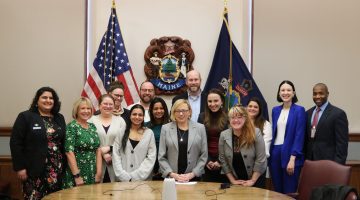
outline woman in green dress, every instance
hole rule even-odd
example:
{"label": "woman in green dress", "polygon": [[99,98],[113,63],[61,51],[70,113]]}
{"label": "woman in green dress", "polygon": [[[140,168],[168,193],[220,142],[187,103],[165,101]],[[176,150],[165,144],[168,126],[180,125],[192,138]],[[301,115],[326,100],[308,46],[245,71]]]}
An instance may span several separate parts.
{"label": "woman in green dress", "polygon": [[101,165],[102,167],[101,153],[99,149],[100,141],[94,124],[86,122],[92,116],[93,112],[91,103],[89,99],[82,96],[80,99],[76,101],[73,107],[72,117],[75,119],[67,125],[65,148],[68,165],[65,177],[63,188],[67,188],[87,184],[99,183],[101,178]]}

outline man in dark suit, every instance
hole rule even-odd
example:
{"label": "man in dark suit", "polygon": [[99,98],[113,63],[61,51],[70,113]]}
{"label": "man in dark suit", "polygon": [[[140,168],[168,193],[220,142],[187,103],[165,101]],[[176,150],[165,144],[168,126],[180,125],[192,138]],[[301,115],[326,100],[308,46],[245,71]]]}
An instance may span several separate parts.
{"label": "man in dark suit", "polygon": [[318,83],[313,88],[313,100],[316,105],[307,111],[308,120],[307,121],[307,133],[305,141],[305,155],[307,160],[332,160],[341,164],[345,164],[347,158],[349,134],[347,117],[345,112],[341,109],[330,104],[328,100],[329,93],[326,85],[322,83]]}
{"label": "man in dark suit", "polygon": [[186,78],[186,84],[188,88],[187,92],[184,93],[179,95],[175,96],[172,101],[172,104],[174,104],[176,100],[180,99],[184,99],[188,100],[191,106],[192,112],[191,120],[195,121],[195,123],[198,119],[199,114],[204,111],[204,106],[206,106],[207,98],[206,94],[202,92],[200,88],[201,84],[201,77],[199,72],[195,70],[192,70],[187,73]]}

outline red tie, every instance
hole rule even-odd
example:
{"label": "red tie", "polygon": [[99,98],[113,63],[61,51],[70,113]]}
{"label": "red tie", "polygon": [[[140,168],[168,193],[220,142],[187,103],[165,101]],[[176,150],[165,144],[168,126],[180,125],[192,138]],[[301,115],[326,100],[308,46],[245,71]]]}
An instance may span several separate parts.
{"label": "red tie", "polygon": [[317,107],[316,110],[316,112],[313,119],[312,127],[315,128],[317,126],[318,122],[319,114],[321,110],[321,108]]}

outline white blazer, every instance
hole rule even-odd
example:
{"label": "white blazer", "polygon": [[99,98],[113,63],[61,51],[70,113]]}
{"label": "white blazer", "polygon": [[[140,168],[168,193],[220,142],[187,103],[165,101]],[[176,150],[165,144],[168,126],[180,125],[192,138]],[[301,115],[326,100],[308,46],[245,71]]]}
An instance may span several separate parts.
{"label": "white blazer", "polygon": [[137,145],[133,148],[128,138],[125,149],[123,152],[122,143],[122,139],[124,135],[123,131],[120,136],[116,138],[113,147],[113,166],[116,178],[116,181],[129,181],[131,178],[131,181],[136,181],[151,180],[151,176],[152,172],[156,159],[156,147],[154,135],[151,129],[146,128],[144,134],[142,138]]}
{"label": "white blazer", "polygon": [[[120,133],[123,133],[126,127],[126,123],[125,122],[121,116],[112,116],[112,120],[109,128],[107,133],[106,133],[100,120],[100,115],[93,115],[89,120],[89,122],[91,122],[95,124],[100,141],[100,147],[107,146],[113,146],[116,137],[120,135]],[[103,180],[105,172],[106,167],[107,168],[111,182],[115,182],[115,176],[114,172],[113,167],[112,165],[107,165],[105,161],[106,160],[103,160],[102,169],[102,180]]]}

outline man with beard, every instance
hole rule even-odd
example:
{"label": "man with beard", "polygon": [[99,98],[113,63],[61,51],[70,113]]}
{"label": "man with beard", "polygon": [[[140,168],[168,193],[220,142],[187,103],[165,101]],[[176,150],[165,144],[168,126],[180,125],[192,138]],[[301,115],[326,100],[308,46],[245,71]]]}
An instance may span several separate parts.
{"label": "man with beard", "polygon": [[144,123],[149,122],[150,120],[149,111],[148,113],[150,102],[154,99],[155,95],[155,91],[154,86],[151,82],[147,81],[146,81],[141,84],[139,89],[140,91],[140,101],[129,106],[128,107],[129,111],[135,104],[139,104],[142,105],[145,110]]}
{"label": "man with beard", "polygon": [[184,93],[176,96],[173,98],[172,103],[173,104],[179,99],[184,99],[188,100],[191,106],[192,111],[191,120],[197,122],[199,114],[200,113],[204,111],[204,107],[207,105],[206,102],[206,94],[203,93],[200,88],[201,84],[201,77],[199,72],[195,70],[192,70],[187,73],[186,80],[186,84],[188,88],[187,92]]}
{"label": "man with beard", "polygon": [[349,138],[348,122],[346,114],[343,110],[330,104],[328,100],[329,93],[326,85],[322,83],[318,83],[313,88],[313,100],[316,105],[307,111],[308,120],[307,121],[307,134],[305,138],[305,155],[307,160],[331,160],[341,164],[345,164],[348,150],[348,142]]}

